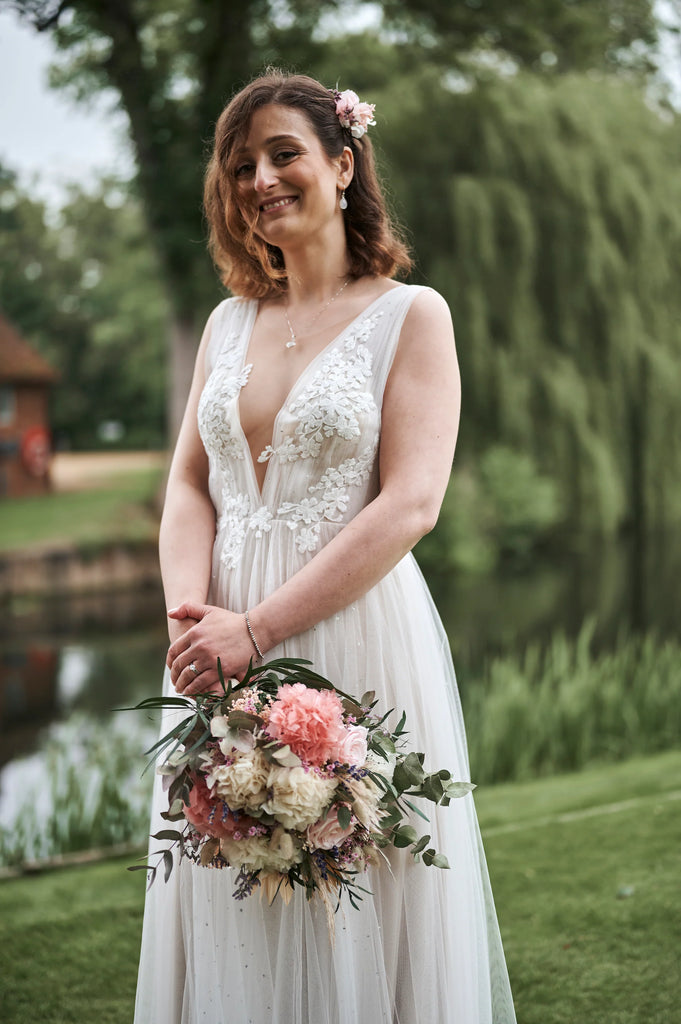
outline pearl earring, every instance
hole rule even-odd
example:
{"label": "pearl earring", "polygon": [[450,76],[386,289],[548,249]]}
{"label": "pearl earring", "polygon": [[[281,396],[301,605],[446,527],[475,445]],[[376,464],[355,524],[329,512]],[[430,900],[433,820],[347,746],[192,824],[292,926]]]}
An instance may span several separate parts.
{"label": "pearl earring", "polygon": [[339,203],[340,209],[344,211],[348,208],[348,202],[345,195],[345,190],[343,190]]}

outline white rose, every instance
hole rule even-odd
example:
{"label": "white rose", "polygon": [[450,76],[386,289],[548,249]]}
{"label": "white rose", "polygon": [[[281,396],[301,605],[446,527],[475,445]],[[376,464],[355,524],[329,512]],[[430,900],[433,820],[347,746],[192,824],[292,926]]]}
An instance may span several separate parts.
{"label": "white rose", "polygon": [[337,785],[336,780],[323,778],[312,771],[307,771],[302,767],[287,768],[274,766],[270,770],[267,782],[268,790],[268,798],[262,809],[271,814],[288,829],[302,830],[320,818],[324,810],[330,803]]}
{"label": "white rose", "polygon": [[233,810],[246,810],[252,813],[259,811],[267,795],[268,773],[269,767],[261,751],[257,748],[251,752],[238,757],[231,765],[216,766],[207,778],[207,783],[224,802]]}
{"label": "white rose", "polygon": [[341,763],[360,767],[364,765],[367,755],[367,737],[368,731],[365,727],[355,725],[347,728],[337,748],[336,758]]}

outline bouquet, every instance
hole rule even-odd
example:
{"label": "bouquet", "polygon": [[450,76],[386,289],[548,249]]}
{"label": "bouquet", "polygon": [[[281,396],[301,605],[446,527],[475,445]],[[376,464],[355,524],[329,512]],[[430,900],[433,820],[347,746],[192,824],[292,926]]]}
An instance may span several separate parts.
{"label": "bouquet", "polygon": [[[255,669],[252,663],[242,681],[225,680],[218,661],[221,692],[146,699],[135,708],[185,708],[191,713],[146,753],[161,761],[157,771],[163,776],[169,804],[163,819],[182,823],[182,830],[166,828],[151,837],[172,841],[180,856],[204,867],[237,869],[234,897],[241,900],[257,889],[272,903],[278,896],[287,904],[297,886],[304,888],[307,898],[321,897],[330,921],[344,892],[354,907],[366,891],[356,880],[369,864],[377,862],[385,846],[407,848],[426,865],[449,868],[446,857],[429,846],[430,835],[420,835],[406,819],[410,811],[428,820],[412,799],[421,798],[443,805],[475,788],[470,783],[453,781],[447,769],[426,773],[423,753],[404,751],[405,713],[391,730],[386,723],[392,711],[380,715],[373,691],[355,699],[312,670],[308,661],[281,658]],[[158,852],[168,880],[174,863],[172,846]],[[149,870],[152,884],[158,867],[144,863],[130,870]]]}

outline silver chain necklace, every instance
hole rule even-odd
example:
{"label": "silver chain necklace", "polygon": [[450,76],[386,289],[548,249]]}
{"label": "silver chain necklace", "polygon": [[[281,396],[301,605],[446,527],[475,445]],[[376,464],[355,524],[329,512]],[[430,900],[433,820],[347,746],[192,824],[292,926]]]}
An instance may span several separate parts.
{"label": "silver chain necklace", "polygon": [[[350,282],[351,278],[348,277],[334,295],[326,302],[315,316],[302,327],[303,331],[307,332],[321,316],[325,311],[340,295]],[[287,305],[284,305],[284,314],[289,331],[290,337],[285,344],[287,349],[297,346],[297,336],[289,317]]]}

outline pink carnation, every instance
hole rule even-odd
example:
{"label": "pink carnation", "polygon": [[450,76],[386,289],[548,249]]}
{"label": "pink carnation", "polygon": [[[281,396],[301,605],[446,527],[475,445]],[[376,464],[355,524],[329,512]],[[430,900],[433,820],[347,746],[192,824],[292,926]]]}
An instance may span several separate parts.
{"label": "pink carnation", "polygon": [[292,751],[308,763],[319,766],[332,759],[345,731],[342,720],[342,706],[337,694],[328,690],[316,690],[301,683],[283,685],[278,692],[277,699],[271,708],[267,731],[273,738],[289,745]]}

